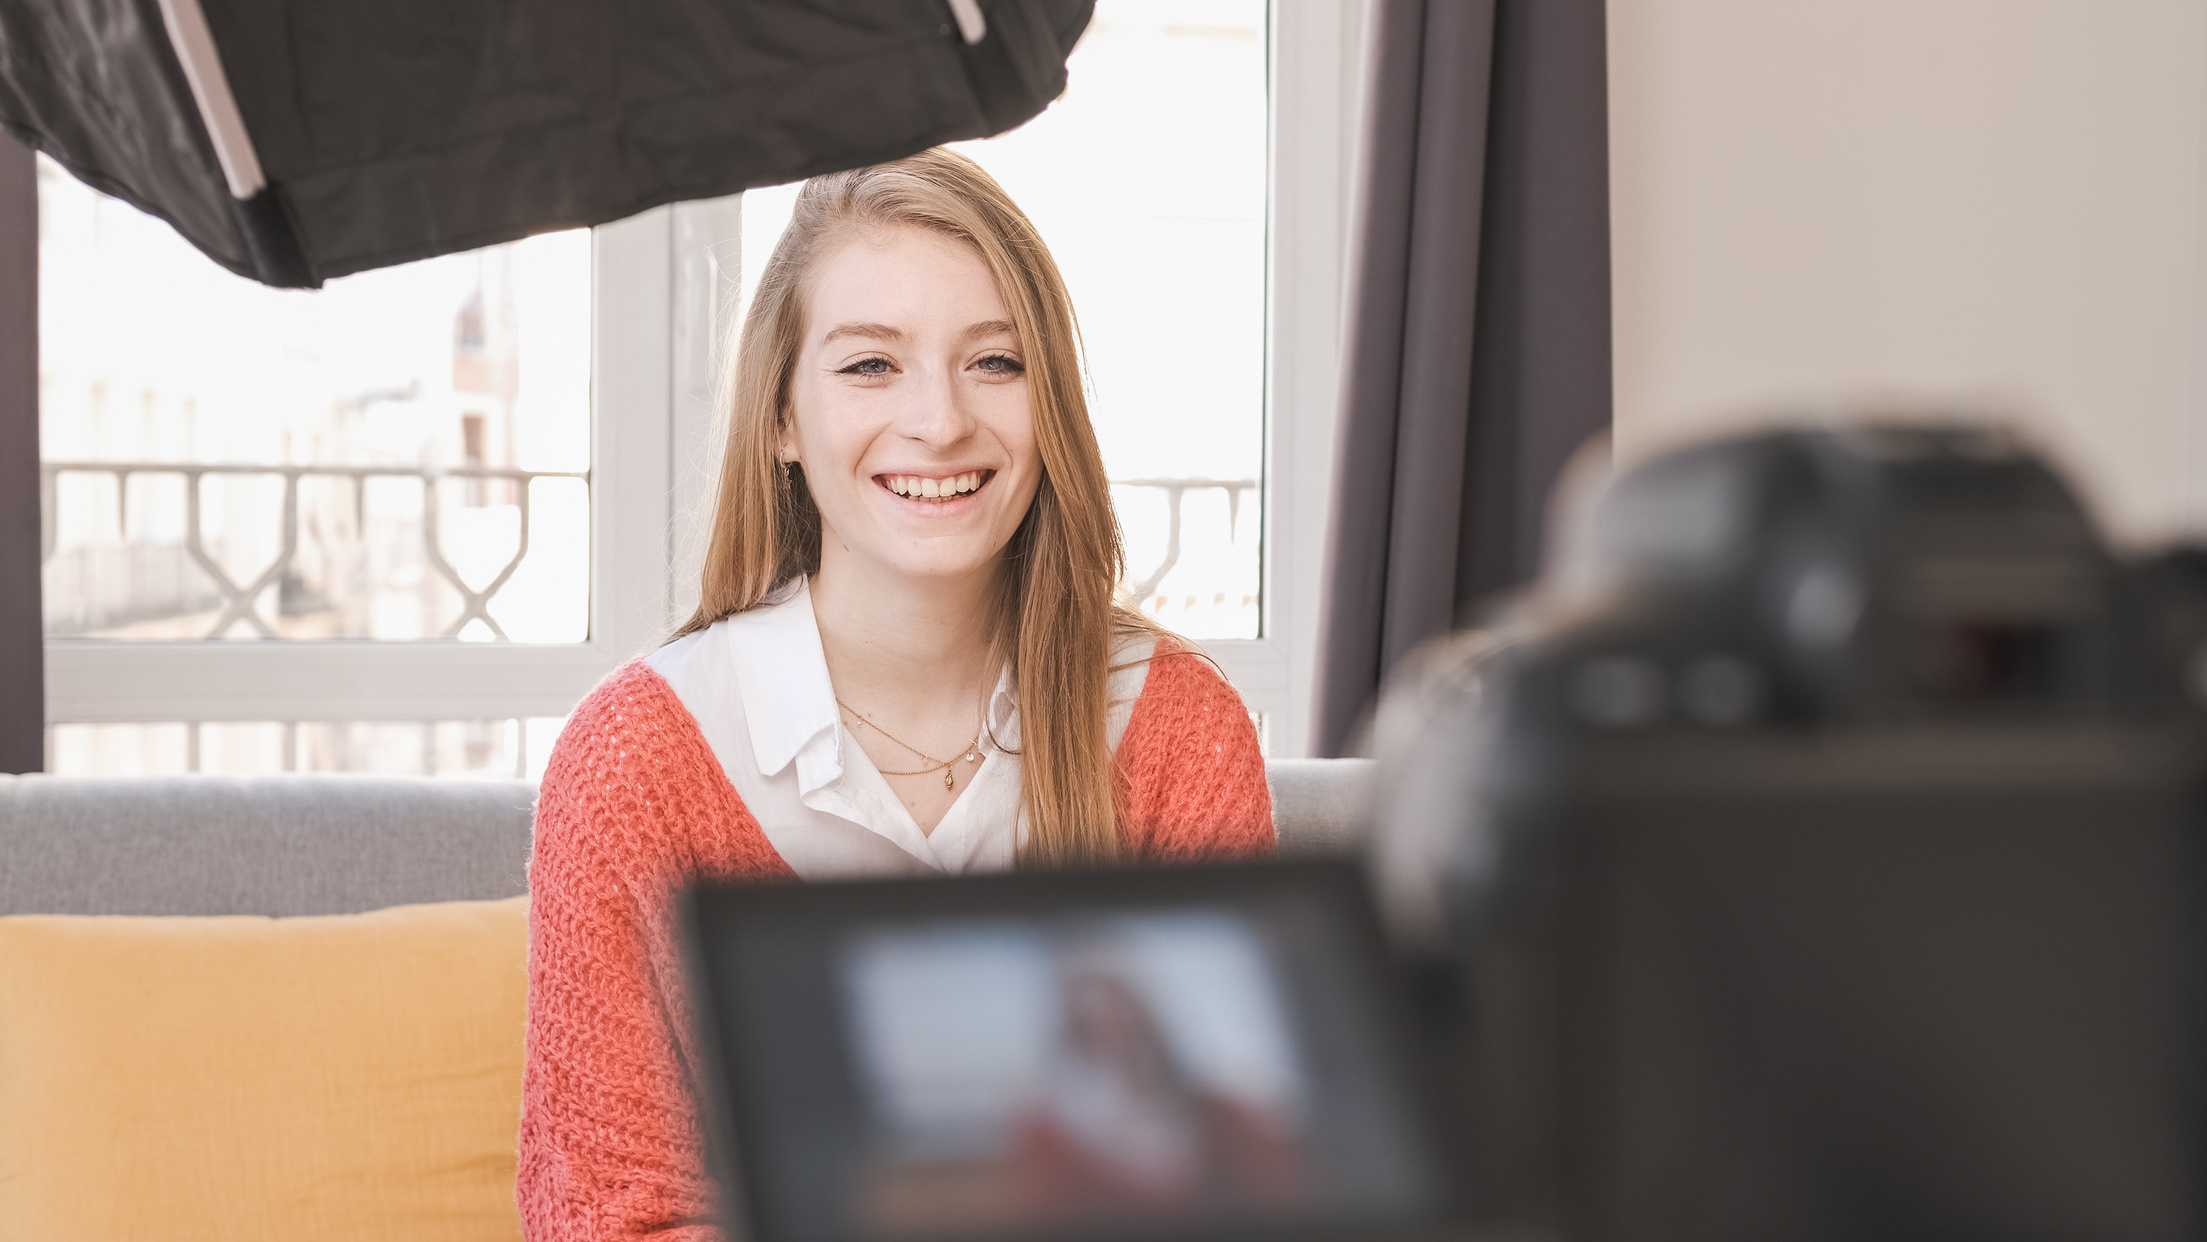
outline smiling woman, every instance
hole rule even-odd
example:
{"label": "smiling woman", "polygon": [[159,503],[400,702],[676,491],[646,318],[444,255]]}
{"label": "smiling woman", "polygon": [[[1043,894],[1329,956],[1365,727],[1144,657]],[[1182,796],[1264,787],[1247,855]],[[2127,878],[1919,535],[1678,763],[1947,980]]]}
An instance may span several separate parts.
{"label": "smiling woman", "polygon": [[[838,540],[822,545],[821,583],[892,569],[929,578],[966,577],[985,596],[996,571],[995,562],[1032,505],[1041,479],[1025,365],[1017,329],[1002,307],[990,270],[972,244],[922,227],[889,223],[853,233],[820,254],[807,291],[813,320],[832,325],[805,342],[793,371],[777,455],[783,463],[802,466],[811,496]],[[840,573],[845,558],[863,559],[867,567]]]}
{"label": "smiling woman", "polygon": [[972,160],[939,150],[806,183],[744,319],[724,400],[727,445],[696,612],[665,647],[611,675],[576,711],[544,775],[532,861],[530,1036],[521,1145],[520,1204],[532,1238],[579,1238],[701,1224],[711,1209],[679,1049],[684,1009],[666,933],[666,899],[687,878],[807,879],[1254,857],[1273,848],[1263,761],[1247,709],[1213,667],[1120,598],[1121,537],[1081,382],[1074,312],[1055,264],[1027,218]]}

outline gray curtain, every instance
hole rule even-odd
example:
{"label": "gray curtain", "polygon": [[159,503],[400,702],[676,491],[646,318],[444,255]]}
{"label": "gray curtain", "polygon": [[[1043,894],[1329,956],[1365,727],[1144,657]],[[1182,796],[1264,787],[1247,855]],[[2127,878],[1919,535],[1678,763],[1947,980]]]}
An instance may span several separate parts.
{"label": "gray curtain", "polygon": [[1537,570],[1547,493],[1572,450],[1611,423],[1611,383],[1604,0],[1372,0],[1365,123],[1360,149],[1339,447],[1320,641],[1315,743],[1320,754],[1341,755],[1388,670],[1418,641],[1453,627],[1471,601],[1530,579]]}
{"label": "gray curtain", "polygon": [[43,767],[44,698],[41,588],[41,520],[39,450],[37,298],[38,272],[36,166],[32,151],[0,133],[0,773],[38,772]]}

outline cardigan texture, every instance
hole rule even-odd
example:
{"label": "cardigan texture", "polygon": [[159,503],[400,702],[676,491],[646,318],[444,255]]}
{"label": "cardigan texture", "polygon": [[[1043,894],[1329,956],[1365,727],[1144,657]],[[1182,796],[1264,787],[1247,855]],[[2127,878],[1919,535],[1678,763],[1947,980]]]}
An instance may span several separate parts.
{"label": "cardigan texture", "polygon": [[[696,724],[665,680],[639,659],[610,674],[578,707],[552,753],[541,785],[530,864],[529,996],[517,1190],[524,1235],[533,1242],[580,1242],[645,1236],[665,1242],[721,1242],[691,1094],[696,1061],[668,913],[673,892],[689,879],[772,882],[797,879],[728,782]],[[1162,864],[1258,858],[1273,852],[1271,806],[1256,732],[1239,697],[1206,660],[1161,641],[1114,758],[1124,796],[1119,843],[1127,861]]]}

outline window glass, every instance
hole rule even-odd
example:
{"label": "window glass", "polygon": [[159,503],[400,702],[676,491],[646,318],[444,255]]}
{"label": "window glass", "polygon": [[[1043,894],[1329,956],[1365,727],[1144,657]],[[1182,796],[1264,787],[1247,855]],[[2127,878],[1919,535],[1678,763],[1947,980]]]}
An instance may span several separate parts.
{"label": "window glass", "polygon": [[[1069,60],[1069,89],[1041,115],[1010,134],[957,146],[991,172],[1035,223],[1062,268],[1079,315],[1089,370],[1093,415],[1127,541],[1129,589],[1143,608],[1174,630],[1199,638],[1254,638],[1260,634],[1261,481],[1264,453],[1268,77],[1265,0],[1098,0],[1093,21]],[[746,293],[786,222],[796,186],[750,191],[744,201],[743,273]]]}
{"label": "window glass", "polygon": [[48,771],[70,775],[131,776],[200,773],[251,776],[290,772],[374,772],[415,775],[539,779],[565,718],[409,721],[293,721],[98,723],[57,724],[47,727]]}
{"label": "window glass", "polygon": [[39,164],[41,404],[45,624],[49,637],[120,639],[439,639],[573,643],[589,636],[590,235],[581,229],[338,279],[319,291],[273,290],[223,271],[158,220],[88,188],[42,156]]}

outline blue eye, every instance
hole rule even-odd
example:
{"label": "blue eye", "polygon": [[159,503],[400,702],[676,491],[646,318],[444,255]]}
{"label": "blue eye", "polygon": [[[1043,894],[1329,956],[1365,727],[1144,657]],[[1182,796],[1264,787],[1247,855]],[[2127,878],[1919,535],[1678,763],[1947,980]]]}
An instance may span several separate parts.
{"label": "blue eye", "polygon": [[977,361],[974,365],[985,371],[1001,374],[1022,374],[1025,369],[1022,363],[1015,359],[1005,355],[998,354],[987,356]]}
{"label": "blue eye", "polygon": [[892,369],[888,359],[876,357],[864,359],[843,368],[837,373],[844,374],[870,376],[879,376],[888,374]]}

